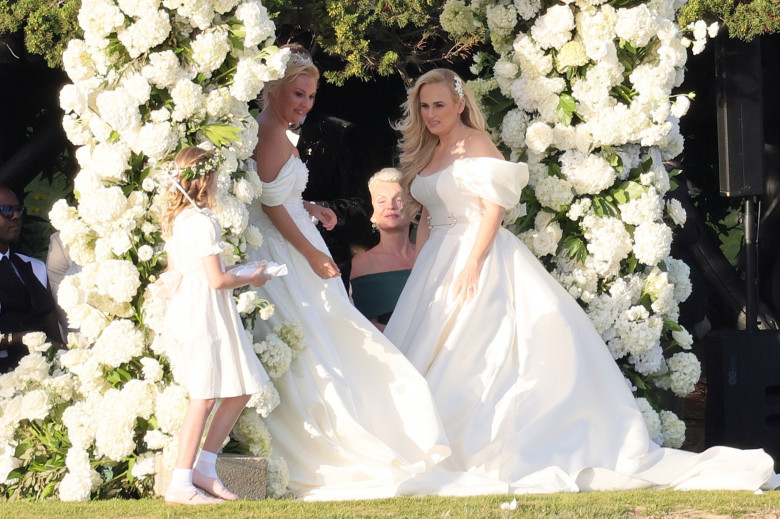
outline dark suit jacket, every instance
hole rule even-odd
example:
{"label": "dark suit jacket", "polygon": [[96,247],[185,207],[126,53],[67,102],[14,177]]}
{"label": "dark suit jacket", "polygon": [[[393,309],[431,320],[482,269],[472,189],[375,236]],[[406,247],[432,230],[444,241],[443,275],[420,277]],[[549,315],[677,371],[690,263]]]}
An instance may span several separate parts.
{"label": "dark suit jacket", "polygon": [[[50,331],[47,327],[46,316],[54,310],[54,301],[50,292],[35,275],[30,262],[35,260],[26,261],[12,251],[11,258],[21,278],[22,284],[15,273],[0,269],[0,332],[5,333],[14,332],[45,331],[48,336]],[[0,374],[9,371],[15,367],[23,356],[27,354],[21,347],[8,352],[10,356],[0,359]],[[50,335],[59,339],[59,330],[56,335]]]}
{"label": "dark suit jacket", "polygon": [[297,148],[303,161],[309,169],[309,180],[303,195],[304,200],[316,202],[332,209],[338,218],[338,222],[332,231],[320,230],[332,256],[340,268],[345,285],[348,281],[353,247],[366,248],[373,246],[375,239],[371,232],[370,216],[372,211],[367,184],[370,174],[366,152],[368,146],[353,123],[312,111],[306,118],[302,126]]}

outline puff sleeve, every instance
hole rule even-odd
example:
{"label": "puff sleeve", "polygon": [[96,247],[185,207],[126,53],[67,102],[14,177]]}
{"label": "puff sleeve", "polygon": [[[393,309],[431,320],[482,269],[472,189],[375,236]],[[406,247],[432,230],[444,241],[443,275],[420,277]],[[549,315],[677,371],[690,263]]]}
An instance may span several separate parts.
{"label": "puff sleeve", "polygon": [[184,222],[185,226],[184,230],[189,238],[191,250],[196,257],[203,257],[220,254],[223,248],[223,244],[221,238],[221,230],[215,217],[212,216],[210,212],[196,212]]}
{"label": "puff sleeve", "polygon": [[518,203],[523,189],[528,183],[528,169],[525,163],[515,163],[490,157],[471,157],[457,160],[453,165],[453,178],[458,186],[478,196],[483,199],[496,204],[506,209],[510,209]]}

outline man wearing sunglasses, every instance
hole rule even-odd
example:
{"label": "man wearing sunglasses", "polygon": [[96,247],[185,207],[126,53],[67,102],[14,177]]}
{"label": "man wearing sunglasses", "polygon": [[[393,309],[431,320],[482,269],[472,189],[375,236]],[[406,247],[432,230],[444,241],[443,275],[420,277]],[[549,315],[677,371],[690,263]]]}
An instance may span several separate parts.
{"label": "man wearing sunglasses", "polygon": [[20,205],[17,196],[8,188],[0,186],[0,373],[11,371],[17,366],[21,358],[28,354],[28,349],[23,343],[23,338],[26,333],[34,331],[44,332],[50,341],[61,345],[62,341],[56,319],[55,304],[48,286],[45,264],[39,260],[13,252],[13,245],[18,242],[22,228],[22,218],[25,212],[24,206]]}

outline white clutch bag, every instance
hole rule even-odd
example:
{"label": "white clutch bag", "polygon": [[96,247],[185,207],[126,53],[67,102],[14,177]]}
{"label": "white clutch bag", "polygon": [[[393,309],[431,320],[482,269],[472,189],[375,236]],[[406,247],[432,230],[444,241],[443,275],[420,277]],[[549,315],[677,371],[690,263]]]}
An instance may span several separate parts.
{"label": "white clutch bag", "polygon": [[[279,264],[272,262],[267,262],[265,266],[264,273],[272,277],[277,277],[285,275],[288,273],[287,264]],[[230,270],[230,272],[236,275],[245,275],[250,274],[257,270],[261,266],[261,262],[255,261],[239,265]]]}

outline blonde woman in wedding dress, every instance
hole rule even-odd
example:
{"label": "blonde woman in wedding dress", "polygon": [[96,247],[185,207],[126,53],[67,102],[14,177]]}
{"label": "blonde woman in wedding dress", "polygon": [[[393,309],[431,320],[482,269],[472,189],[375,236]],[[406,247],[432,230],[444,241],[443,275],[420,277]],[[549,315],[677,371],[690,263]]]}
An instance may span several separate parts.
{"label": "blonde woman in wedding dress", "polygon": [[[485,131],[485,121],[465,83],[451,70],[436,69],[421,76],[410,91],[400,123],[402,184],[410,196],[405,206],[423,206],[417,237],[418,257],[385,332],[427,379],[454,453],[441,465],[451,475],[463,472],[497,482],[494,488],[520,493],[647,488],[756,490],[776,486],[772,458],[762,450],[740,450],[717,446],[699,454],[661,447],[651,441],[640,410],[611,354],[581,308],[545,269],[517,237],[501,226],[505,211],[516,205],[529,176],[525,164],[506,162]],[[436,479],[428,475],[428,493],[437,493]]]}
{"label": "blonde woman in wedding dress", "polygon": [[314,102],[319,74],[307,51],[297,45],[282,51],[290,53],[284,78],[267,84],[263,91],[263,108],[258,117],[259,139],[255,154],[258,173],[263,183],[263,194],[250,208],[250,221],[259,227],[265,239],[260,249],[248,251],[249,260],[265,259],[287,265],[289,273],[258,291],[275,306],[275,314],[268,322],[258,320],[254,339],[259,342],[281,321],[294,319],[300,322],[306,346],[292,362],[290,370],[275,381],[282,402],[265,420],[272,436],[273,455],[282,455],[289,466],[290,486],[297,497],[314,500],[360,499],[394,496],[399,492],[399,485],[417,473],[428,471],[450,451],[424,378],[392,344],[350,302],[337,268],[312,220],[330,228],[336,223],[333,211],[301,199],[309,173],[285,133],[291,123],[299,124]]}

